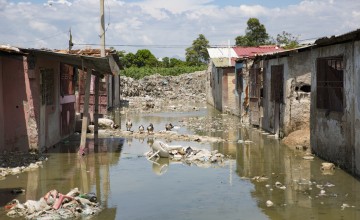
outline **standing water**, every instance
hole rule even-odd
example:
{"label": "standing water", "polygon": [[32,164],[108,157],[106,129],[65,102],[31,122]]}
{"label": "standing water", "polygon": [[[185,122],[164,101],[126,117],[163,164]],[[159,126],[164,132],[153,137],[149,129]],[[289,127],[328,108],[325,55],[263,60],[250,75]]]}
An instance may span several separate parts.
{"label": "standing water", "polygon": [[[147,160],[144,153],[150,150],[150,146],[155,139],[146,134],[144,139],[126,138],[122,145],[121,137],[99,138],[99,146],[95,146],[92,138],[87,139],[88,153],[83,158],[76,155],[79,144],[79,135],[75,135],[61,142],[48,153],[49,160],[44,163],[42,168],[12,176],[0,181],[0,200],[1,210],[0,219],[10,219],[3,208],[5,204],[15,198],[23,203],[27,200],[37,200],[53,189],[65,193],[76,187],[83,192],[94,192],[103,209],[94,219],[119,219],[123,220],[146,219],[262,219],[360,219],[360,182],[339,168],[324,174],[320,169],[322,161],[316,157],[312,160],[303,159],[305,152],[301,150],[291,150],[269,135],[257,129],[242,127],[237,117],[222,114],[209,107],[191,112],[167,112],[130,115],[135,129],[141,124],[146,127],[150,122],[154,124],[155,131],[164,130],[164,125],[169,122],[175,125],[176,131],[183,134],[195,134],[222,137],[226,142],[213,143],[174,141],[160,140],[172,145],[178,145],[217,150],[221,153],[228,156],[223,166],[215,166],[205,167],[171,162],[166,159],[161,159],[154,163]],[[24,188],[25,192],[21,194],[10,194],[12,188]]]}

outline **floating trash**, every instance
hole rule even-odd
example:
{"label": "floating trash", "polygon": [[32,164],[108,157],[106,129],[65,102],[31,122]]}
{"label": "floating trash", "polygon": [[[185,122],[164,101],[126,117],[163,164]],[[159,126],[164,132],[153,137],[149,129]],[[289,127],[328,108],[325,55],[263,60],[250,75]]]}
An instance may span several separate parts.
{"label": "floating trash", "polygon": [[272,207],[274,204],[272,201],[268,200],[266,202],[266,206],[268,207]]}
{"label": "floating trash", "polygon": [[[211,151],[204,149],[198,149],[191,147],[176,146],[172,146],[168,145],[161,141],[155,141],[152,146],[151,145],[152,150],[144,154],[150,162],[157,162],[157,158],[168,158],[172,162],[181,162],[185,164],[190,165],[194,164],[200,167],[210,167],[210,165],[215,164],[222,166],[224,161],[225,156],[223,154],[219,153],[215,150],[216,151]],[[162,173],[164,172],[159,172]]]}

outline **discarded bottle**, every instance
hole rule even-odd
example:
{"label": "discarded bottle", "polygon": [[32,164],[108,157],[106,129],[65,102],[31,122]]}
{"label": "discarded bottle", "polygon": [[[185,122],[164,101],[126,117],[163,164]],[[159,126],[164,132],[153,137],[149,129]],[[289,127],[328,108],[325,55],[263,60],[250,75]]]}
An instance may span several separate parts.
{"label": "discarded bottle", "polygon": [[84,198],[92,202],[96,202],[97,201],[97,197],[96,197],[95,193],[84,193],[86,194],[81,194],[80,197],[83,198]]}

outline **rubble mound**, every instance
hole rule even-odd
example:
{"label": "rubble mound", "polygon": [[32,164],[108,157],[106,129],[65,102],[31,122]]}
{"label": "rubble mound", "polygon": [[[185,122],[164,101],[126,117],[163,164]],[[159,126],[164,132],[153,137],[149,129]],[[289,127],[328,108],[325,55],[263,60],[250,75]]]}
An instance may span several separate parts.
{"label": "rubble mound", "polygon": [[205,98],[205,93],[206,71],[199,71],[193,73],[178,75],[180,76],[162,76],[158,74],[147,76],[139,80],[124,76],[120,77],[120,95],[122,98],[133,97],[143,97],[147,96],[155,98],[164,98],[172,100],[185,97],[195,99],[201,99]]}
{"label": "rubble mound", "polygon": [[297,149],[305,149],[303,150],[309,149],[310,151],[310,130],[308,129],[301,129],[303,130],[298,130],[291,133],[283,139],[282,138],[282,143],[290,147],[293,147]]}
{"label": "rubble mound", "polygon": [[56,190],[52,190],[48,192],[45,196],[41,198],[37,201],[29,200],[22,204],[18,200],[14,199],[5,206],[7,212],[7,216],[15,218],[24,217],[27,219],[73,219],[83,217],[91,216],[96,214],[100,212],[101,210],[96,197],[94,193],[81,194],[77,187],[75,188],[65,195],[60,193]]}

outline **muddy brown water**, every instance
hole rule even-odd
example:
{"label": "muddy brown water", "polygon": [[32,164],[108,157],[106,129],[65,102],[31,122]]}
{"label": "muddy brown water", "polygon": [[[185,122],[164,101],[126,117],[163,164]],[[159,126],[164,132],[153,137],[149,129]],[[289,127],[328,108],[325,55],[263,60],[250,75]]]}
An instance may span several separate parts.
{"label": "muddy brown water", "polygon": [[[30,199],[37,200],[52,189],[66,193],[77,186],[82,192],[95,192],[104,210],[92,219],[180,219],[294,219],[360,219],[360,185],[358,180],[338,168],[333,172],[324,175],[320,169],[322,160],[316,158],[310,161],[302,159],[304,152],[291,150],[272,137],[257,129],[238,126],[238,118],[221,114],[209,107],[192,112],[168,112],[131,115],[134,126],[154,124],[155,130],[163,130],[165,123],[170,122],[179,126],[178,133],[193,133],[218,136],[228,140],[223,143],[207,143],[172,141],[170,145],[181,145],[216,150],[231,157],[222,167],[217,166],[206,168],[159,160],[157,165],[150,162],[142,155],[148,151],[153,140],[147,137],[143,139],[127,138],[122,146],[120,137],[100,138],[98,146],[94,146],[94,140],[88,139],[88,154],[84,157],[78,157],[76,151],[79,144],[79,135],[75,135],[60,143],[48,153],[49,160],[40,169],[8,177],[0,182],[0,219],[10,219],[5,215],[4,205],[15,198],[23,202]],[[190,118],[206,121],[204,126],[184,127],[180,122]],[[211,126],[205,118],[217,118],[216,129],[202,132],[201,127]],[[25,188],[25,193],[14,195],[9,192],[16,187]],[[265,181],[255,180],[256,176],[267,177]],[[269,207],[265,204],[269,199],[274,205]],[[282,189],[276,186],[276,182],[281,183]],[[240,144],[239,140],[251,140]]]}

